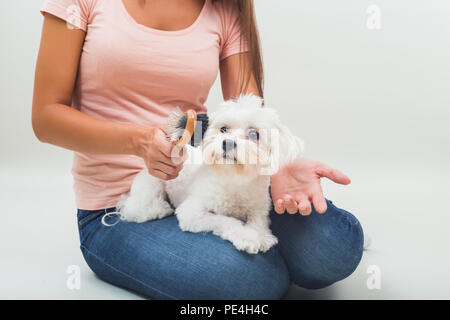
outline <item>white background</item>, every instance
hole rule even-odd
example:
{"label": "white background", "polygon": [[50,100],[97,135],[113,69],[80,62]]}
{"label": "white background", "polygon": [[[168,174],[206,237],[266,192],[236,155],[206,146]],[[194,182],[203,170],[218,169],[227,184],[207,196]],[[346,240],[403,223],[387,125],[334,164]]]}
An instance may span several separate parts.
{"label": "white background", "polygon": [[[397,298],[450,298],[450,259],[447,245],[450,241],[448,200],[450,188],[450,61],[450,2],[443,0],[340,0],[288,0],[280,1],[256,0],[257,17],[262,40],[266,75],[266,104],[278,109],[283,119],[306,143],[306,156],[323,161],[344,171],[353,179],[348,188],[324,182],[325,194],[337,205],[354,213],[373,237],[372,249],[365,252],[362,263],[353,276],[325,290],[311,291],[292,287],[287,298]],[[79,251],[75,215],[76,209],[71,188],[71,152],[39,143],[33,135],[30,120],[34,69],[39,44],[42,21],[39,11],[42,0],[6,0],[0,2],[0,29],[2,48],[0,52],[0,198],[1,208],[0,233],[0,298],[138,298],[135,295],[101,282],[88,270]],[[69,290],[66,286],[66,268],[72,264],[81,266],[82,285],[80,290]],[[367,267],[377,265],[381,272],[381,290],[369,290],[366,285]],[[371,30],[366,26],[369,5],[377,5],[381,10],[381,30]],[[213,109],[221,100],[220,86],[216,83],[206,104]]]}

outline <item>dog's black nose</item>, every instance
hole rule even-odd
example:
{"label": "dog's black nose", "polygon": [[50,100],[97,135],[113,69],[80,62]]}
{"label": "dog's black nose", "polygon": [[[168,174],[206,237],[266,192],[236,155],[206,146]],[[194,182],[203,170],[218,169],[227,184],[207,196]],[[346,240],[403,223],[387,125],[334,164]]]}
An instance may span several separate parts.
{"label": "dog's black nose", "polygon": [[223,142],[222,146],[224,151],[227,152],[227,151],[231,151],[236,148],[236,142],[234,140],[228,139],[224,139]]}

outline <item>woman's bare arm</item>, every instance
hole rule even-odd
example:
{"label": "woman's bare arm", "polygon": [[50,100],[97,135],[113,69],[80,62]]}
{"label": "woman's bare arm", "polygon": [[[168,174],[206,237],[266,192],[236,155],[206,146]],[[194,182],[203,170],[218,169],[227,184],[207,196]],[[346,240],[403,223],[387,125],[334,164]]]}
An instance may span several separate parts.
{"label": "woman's bare arm", "polygon": [[121,124],[96,119],[70,107],[81,53],[85,35],[83,30],[67,28],[66,23],[62,20],[51,15],[47,14],[44,20],[41,42],[36,68],[34,90],[32,117],[32,123],[35,134],[40,141],[52,144],[76,151],[101,154],[135,154],[139,144],[146,140],[146,136],[149,132],[148,128],[133,125]]}
{"label": "woman's bare arm", "polygon": [[32,123],[35,134],[40,141],[76,151],[97,154],[127,154],[138,155],[144,159],[151,174],[162,179],[171,179],[177,175],[182,166],[174,164],[170,158],[172,146],[160,128],[116,123],[94,118],[70,107],[79,65],[80,58],[85,37],[85,31],[67,28],[66,22],[48,13],[44,20],[41,42],[36,68],[32,116]]}
{"label": "woman's bare arm", "polygon": [[241,92],[240,87],[240,83],[241,81],[239,73],[239,56],[249,54],[247,53],[240,53],[228,57],[221,61],[220,66],[220,71],[222,91],[224,100],[226,100],[237,97],[241,94],[251,93],[258,96],[260,95],[254,77],[251,77],[250,82],[248,86],[244,92]]}

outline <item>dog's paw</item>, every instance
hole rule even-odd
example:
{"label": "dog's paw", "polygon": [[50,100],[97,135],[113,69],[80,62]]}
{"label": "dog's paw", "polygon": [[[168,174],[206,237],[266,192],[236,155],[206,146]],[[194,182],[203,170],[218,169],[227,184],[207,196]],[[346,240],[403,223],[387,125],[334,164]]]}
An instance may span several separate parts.
{"label": "dog's paw", "polygon": [[159,219],[161,219],[172,214],[174,210],[167,201],[157,201],[159,202],[154,202],[149,205],[142,207],[129,205],[127,202],[120,210],[121,215],[124,220],[138,223],[142,223],[148,221]]}
{"label": "dog's paw", "polygon": [[232,229],[228,231],[224,234],[224,238],[228,240],[239,250],[244,251],[250,254],[255,254],[259,252],[261,244],[259,237],[256,231],[251,229],[245,228],[235,228],[237,229]]}
{"label": "dog's paw", "polygon": [[196,229],[196,225],[189,221],[183,219],[179,219],[178,217],[178,224],[181,230],[185,232],[191,232],[196,233],[201,231],[197,228]]}
{"label": "dog's paw", "polygon": [[167,201],[161,201],[159,205],[155,208],[149,208],[149,213],[153,218],[154,219],[161,219],[172,214],[173,214],[174,210],[171,206]]}
{"label": "dog's paw", "polygon": [[260,235],[260,251],[265,252],[267,252],[270,248],[278,243],[278,241],[277,237],[270,233],[266,233],[268,234],[264,234]]}

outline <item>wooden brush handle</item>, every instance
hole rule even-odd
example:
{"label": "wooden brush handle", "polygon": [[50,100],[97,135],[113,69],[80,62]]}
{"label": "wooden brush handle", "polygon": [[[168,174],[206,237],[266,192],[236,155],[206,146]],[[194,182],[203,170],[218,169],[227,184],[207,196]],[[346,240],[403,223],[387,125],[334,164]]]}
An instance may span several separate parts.
{"label": "wooden brush handle", "polygon": [[173,143],[177,146],[182,148],[183,147],[190,142],[191,139],[194,133],[196,125],[197,115],[195,111],[191,109],[190,109],[186,112],[187,118],[186,127],[181,137],[178,141],[174,141]]}

